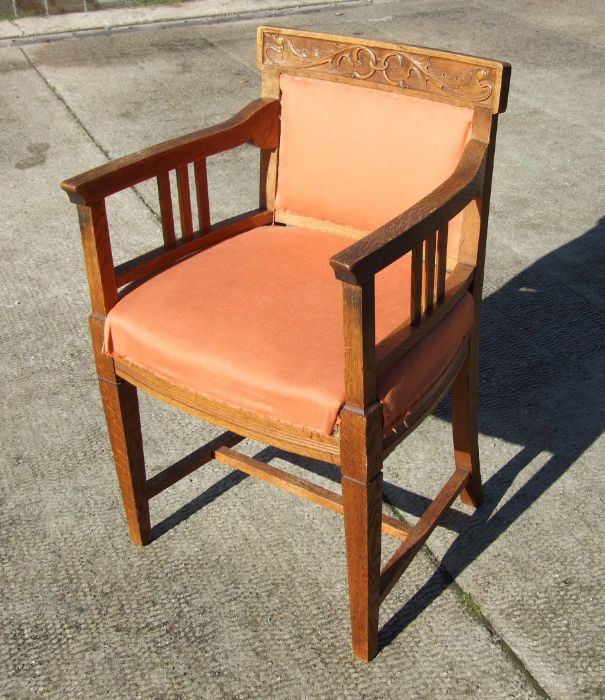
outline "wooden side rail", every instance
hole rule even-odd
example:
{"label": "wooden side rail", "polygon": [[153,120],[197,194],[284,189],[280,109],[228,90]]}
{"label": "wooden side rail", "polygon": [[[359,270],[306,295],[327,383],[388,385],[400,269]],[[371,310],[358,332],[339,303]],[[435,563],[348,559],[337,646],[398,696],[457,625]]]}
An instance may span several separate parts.
{"label": "wooden side rail", "polygon": [[152,498],[214,459],[217,448],[225,446],[231,447],[246,439],[234,433],[226,431],[208,443],[147,480],[146,485],[146,494],[148,499]]}
{"label": "wooden side rail", "polygon": [[[251,103],[230,119],[218,125],[200,130],[191,134],[176,138],[112,161],[63,182],[61,186],[72,202],[81,204],[94,202],[153,177],[160,178],[160,198],[166,189],[166,173],[174,169],[180,169],[182,181],[184,165],[205,159],[209,156],[231,149],[251,141],[261,149],[272,149],[278,146],[280,106],[279,100],[260,98]],[[198,165],[200,181],[206,176]]]}
{"label": "wooden side rail", "polygon": [[[221,447],[216,450],[215,459],[234,469],[241,471],[268,483],[299,496],[340,514],[344,513],[343,499],[340,495],[306,480],[242,454],[228,447]],[[382,513],[382,523],[381,528],[383,533],[400,540],[405,540],[411,528],[407,523]]]}
{"label": "wooden side rail", "polygon": [[392,556],[381,573],[380,580],[380,602],[384,600],[395,584],[407,568],[419,550],[430,535],[440,520],[467,483],[470,473],[463,469],[457,469],[446,484],[409,533],[408,537]]}
{"label": "wooden side rail", "polygon": [[487,144],[473,138],[466,146],[461,159],[454,173],[431,193],[389,222],[332,257],[330,262],[338,279],[346,283],[360,285],[399,258],[416,249],[426,240],[432,238],[437,230],[444,230],[450,220],[475,198],[482,187],[486,164]]}

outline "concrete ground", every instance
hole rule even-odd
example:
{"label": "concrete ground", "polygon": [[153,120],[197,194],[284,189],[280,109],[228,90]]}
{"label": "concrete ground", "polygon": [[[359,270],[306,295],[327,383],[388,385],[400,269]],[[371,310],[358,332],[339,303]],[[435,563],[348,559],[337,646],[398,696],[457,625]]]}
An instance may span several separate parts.
{"label": "concrete ground", "polygon": [[[509,108],[500,121],[488,253],[482,339],[480,444],[487,501],[474,513],[458,503],[403,578],[381,612],[381,654],[368,666],[355,662],[350,652],[341,518],[214,463],[153,500],[157,539],[144,550],[129,544],[118,496],[87,337],[88,302],[75,211],[57,185],[61,180],[117,155],[222,120],[260,92],[254,61],[255,27],[261,20],[157,27],[0,48],[0,120],[2,409],[0,648],[1,697],[9,698],[462,697],[484,698],[523,697],[588,698],[605,697],[603,467],[605,448],[605,262],[603,90],[605,4],[588,1],[405,0],[344,5],[279,18],[279,24],[442,47],[508,60],[514,65]],[[453,463],[447,406],[430,419],[388,459],[385,470],[389,503],[413,521],[446,479]],[[143,398],[142,411],[150,471],[164,468],[217,431]],[[118,196],[109,213],[121,256],[160,242],[159,225],[143,190]],[[227,215],[254,200],[255,184],[243,166],[253,165],[251,148],[216,160],[210,170],[213,214]],[[244,449],[330,484],[338,477],[330,468],[245,442]],[[0,23],[0,36],[9,37],[15,29]]]}

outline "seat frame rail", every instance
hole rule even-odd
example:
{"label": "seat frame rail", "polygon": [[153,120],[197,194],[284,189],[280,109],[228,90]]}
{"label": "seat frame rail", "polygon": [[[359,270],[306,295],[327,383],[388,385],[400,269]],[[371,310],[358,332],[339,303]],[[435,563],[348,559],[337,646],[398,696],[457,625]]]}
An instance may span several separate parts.
{"label": "seat frame rail", "polygon": [[[214,459],[227,466],[317,504],[334,512],[344,515],[343,499],[341,495],[314,483],[234,450],[233,446],[246,438],[227,430],[208,443],[146,481],[146,496],[151,499],[176,482],[192,473]],[[380,602],[384,600],[456,498],[465,487],[470,477],[470,472],[462,468],[457,468],[439,493],[414,526],[383,513],[381,524],[381,532],[402,542],[380,573]]]}

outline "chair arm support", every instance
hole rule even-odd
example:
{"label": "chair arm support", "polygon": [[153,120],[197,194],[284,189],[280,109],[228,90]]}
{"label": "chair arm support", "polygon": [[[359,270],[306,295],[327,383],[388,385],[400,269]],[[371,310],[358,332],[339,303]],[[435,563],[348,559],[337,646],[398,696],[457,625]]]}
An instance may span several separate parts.
{"label": "chair arm support", "polygon": [[280,102],[274,99],[260,98],[252,102],[230,119],[217,125],[175,138],[107,163],[63,182],[61,186],[72,202],[79,204],[89,204],[184,164],[234,148],[249,141],[263,149],[274,149],[278,146],[279,130]]}
{"label": "chair arm support", "polygon": [[474,280],[475,268],[459,262],[448,277],[445,288],[445,293],[443,301],[437,304],[431,314],[424,314],[419,324],[414,325],[409,321],[401,324],[378,343],[377,342],[375,351],[376,372],[379,377],[384,371],[422,340],[438,323],[446,317],[469,290]]}
{"label": "chair arm support", "polygon": [[487,144],[473,138],[466,146],[457,168],[452,175],[428,195],[404,212],[331,258],[330,262],[338,279],[349,284],[360,284],[413,249],[416,245],[443,226],[475,197],[482,185],[485,171]]}

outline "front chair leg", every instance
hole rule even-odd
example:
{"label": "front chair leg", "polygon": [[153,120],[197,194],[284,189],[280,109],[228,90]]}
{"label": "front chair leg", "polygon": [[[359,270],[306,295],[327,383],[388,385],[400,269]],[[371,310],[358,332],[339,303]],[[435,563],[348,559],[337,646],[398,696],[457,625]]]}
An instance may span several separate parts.
{"label": "front chair leg", "polygon": [[348,573],[350,611],[353,649],[355,656],[364,661],[369,661],[376,655],[378,646],[378,622],[380,599],[381,527],[383,480],[381,472],[371,482],[364,483],[342,476],[342,487],[344,510],[344,520]]}
{"label": "front chair leg", "polygon": [[99,383],[115,465],[131,540],[138,545],[148,544],[151,539],[151,529],[148,499],[146,493],[146,479],[143,446],[137,392],[137,388],[122,380],[115,381],[99,378]]}
{"label": "front chair leg", "polygon": [[483,502],[483,489],[481,480],[478,443],[477,386],[477,373],[475,363],[475,353],[471,341],[471,349],[452,386],[452,414],[453,436],[456,467],[470,471],[470,478],[465,488],[461,493],[461,499],[467,506],[478,507]]}

